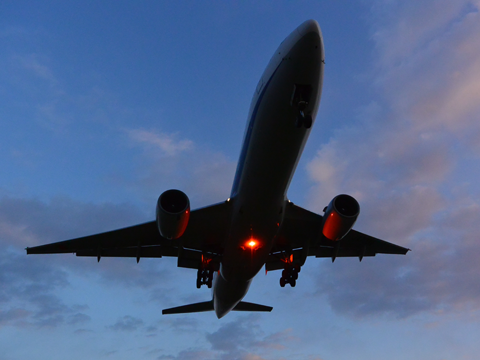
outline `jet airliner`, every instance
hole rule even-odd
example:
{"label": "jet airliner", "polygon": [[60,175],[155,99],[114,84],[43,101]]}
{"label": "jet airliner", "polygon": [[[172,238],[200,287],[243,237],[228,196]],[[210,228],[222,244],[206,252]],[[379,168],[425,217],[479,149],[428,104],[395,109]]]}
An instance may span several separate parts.
{"label": "jet airliner", "polygon": [[325,208],[323,216],[299,207],[287,199],[287,191],[318,111],[322,87],[324,68],[324,48],[321,30],[316,20],[309,20],[300,25],[283,41],[273,55],[258,83],[252,100],[239,160],[230,196],[226,201],[191,211],[189,199],[182,191],[173,189],[160,194],[156,207],[156,220],[138,225],[102,233],[25,249],[30,254],[74,253],[78,256],[105,257],[134,257],[137,262],[142,258],[177,257],[177,266],[197,270],[196,287],[213,287],[213,296],[211,300],[163,310],[163,314],[189,313],[213,310],[219,319],[231,311],[271,311],[272,307],[243,301],[254,277],[264,266],[266,271],[281,270],[280,285],[295,287],[300,270],[308,257],[329,258],[333,261],[338,257],[359,257],[374,256],[378,253],[391,254],[406,254],[409,249],[375,238],[352,229],[360,211],[359,203],[351,196],[344,194],[337,195]]}

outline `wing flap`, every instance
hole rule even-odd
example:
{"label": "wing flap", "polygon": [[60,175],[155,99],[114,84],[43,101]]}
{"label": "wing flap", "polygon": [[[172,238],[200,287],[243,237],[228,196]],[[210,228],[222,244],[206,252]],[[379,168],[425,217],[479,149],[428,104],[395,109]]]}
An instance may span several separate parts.
{"label": "wing flap", "polygon": [[97,234],[40,246],[27,248],[27,254],[43,254],[66,253],[75,253],[81,250],[93,250],[113,248],[120,248],[149,245],[158,245],[167,239],[160,237],[155,221],[145,223],[129,227]]}
{"label": "wing flap", "polygon": [[130,248],[119,248],[101,249],[100,254],[97,250],[87,249],[77,250],[76,256],[80,256],[84,257],[87,256],[116,257],[127,257],[150,258],[160,258],[164,256],[171,257],[176,257],[178,254],[178,248],[176,247],[164,245],[158,246],[153,246]]}

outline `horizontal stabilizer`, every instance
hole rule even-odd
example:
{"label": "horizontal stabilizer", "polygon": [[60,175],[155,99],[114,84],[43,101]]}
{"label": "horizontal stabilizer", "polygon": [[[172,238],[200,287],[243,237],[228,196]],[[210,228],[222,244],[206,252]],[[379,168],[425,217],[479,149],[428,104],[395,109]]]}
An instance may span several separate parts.
{"label": "horizontal stabilizer", "polygon": [[162,310],[162,314],[164,315],[168,314],[172,314],[193,313],[198,312],[213,311],[214,309],[213,300],[208,301],[196,303],[171,308]]}
{"label": "horizontal stabilizer", "polygon": [[[198,312],[213,311],[214,307],[213,300],[209,300],[211,301],[202,302],[180,306],[162,310],[162,315],[173,314],[193,313]],[[240,301],[232,310],[235,311],[240,311],[263,312],[272,312],[273,307],[252,303]]]}
{"label": "horizontal stabilizer", "polygon": [[258,304],[240,301],[232,310],[235,311],[241,311],[262,312],[270,312],[272,311],[273,307]]}

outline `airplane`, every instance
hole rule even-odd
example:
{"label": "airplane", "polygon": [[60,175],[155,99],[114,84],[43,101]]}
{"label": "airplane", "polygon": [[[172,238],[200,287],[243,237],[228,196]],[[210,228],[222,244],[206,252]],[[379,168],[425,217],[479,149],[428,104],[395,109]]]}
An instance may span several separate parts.
{"label": "airplane", "polygon": [[318,22],[308,19],[285,38],[273,55],[258,83],[252,100],[243,142],[230,197],[223,202],[191,211],[189,199],[185,193],[175,189],[167,190],[159,196],[156,207],[156,220],[133,226],[107,232],[44,245],[26,248],[27,254],[74,253],[78,256],[105,257],[134,257],[138,263],[141,258],[177,257],[177,266],[197,270],[196,287],[214,287],[212,300],[162,310],[162,314],[179,314],[214,310],[219,319],[231,311],[271,311],[272,307],[243,301],[256,274],[265,266],[265,271],[281,270],[280,285],[295,287],[299,272],[308,257],[331,258],[332,262],[338,257],[366,257],[378,254],[406,254],[409,249],[375,238],[352,229],[360,211],[359,203],[351,196],[344,194],[335,196],[321,215],[311,212],[296,205],[287,198],[287,191],[315,119],[320,101],[325,63],[323,38]]}

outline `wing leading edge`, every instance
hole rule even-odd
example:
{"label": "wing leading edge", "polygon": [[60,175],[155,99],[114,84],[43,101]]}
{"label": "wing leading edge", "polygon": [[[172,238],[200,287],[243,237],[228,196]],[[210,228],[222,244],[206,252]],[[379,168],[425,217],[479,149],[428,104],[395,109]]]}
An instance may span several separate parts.
{"label": "wing leading edge", "polygon": [[195,210],[191,212],[189,224],[184,234],[178,240],[167,240],[160,235],[155,221],[145,223],[125,228],[59,242],[27,248],[27,254],[43,254],[74,253],[78,256],[88,256],[97,257],[98,261],[102,257],[133,257],[139,259],[143,257],[154,257],[159,258],[163,256],[179,257],[179,266],[188,267],[197,267],[204,251],[216,256],[221,256],[224,238],[227,230],[230,206],[227,201],[217,204]]}

